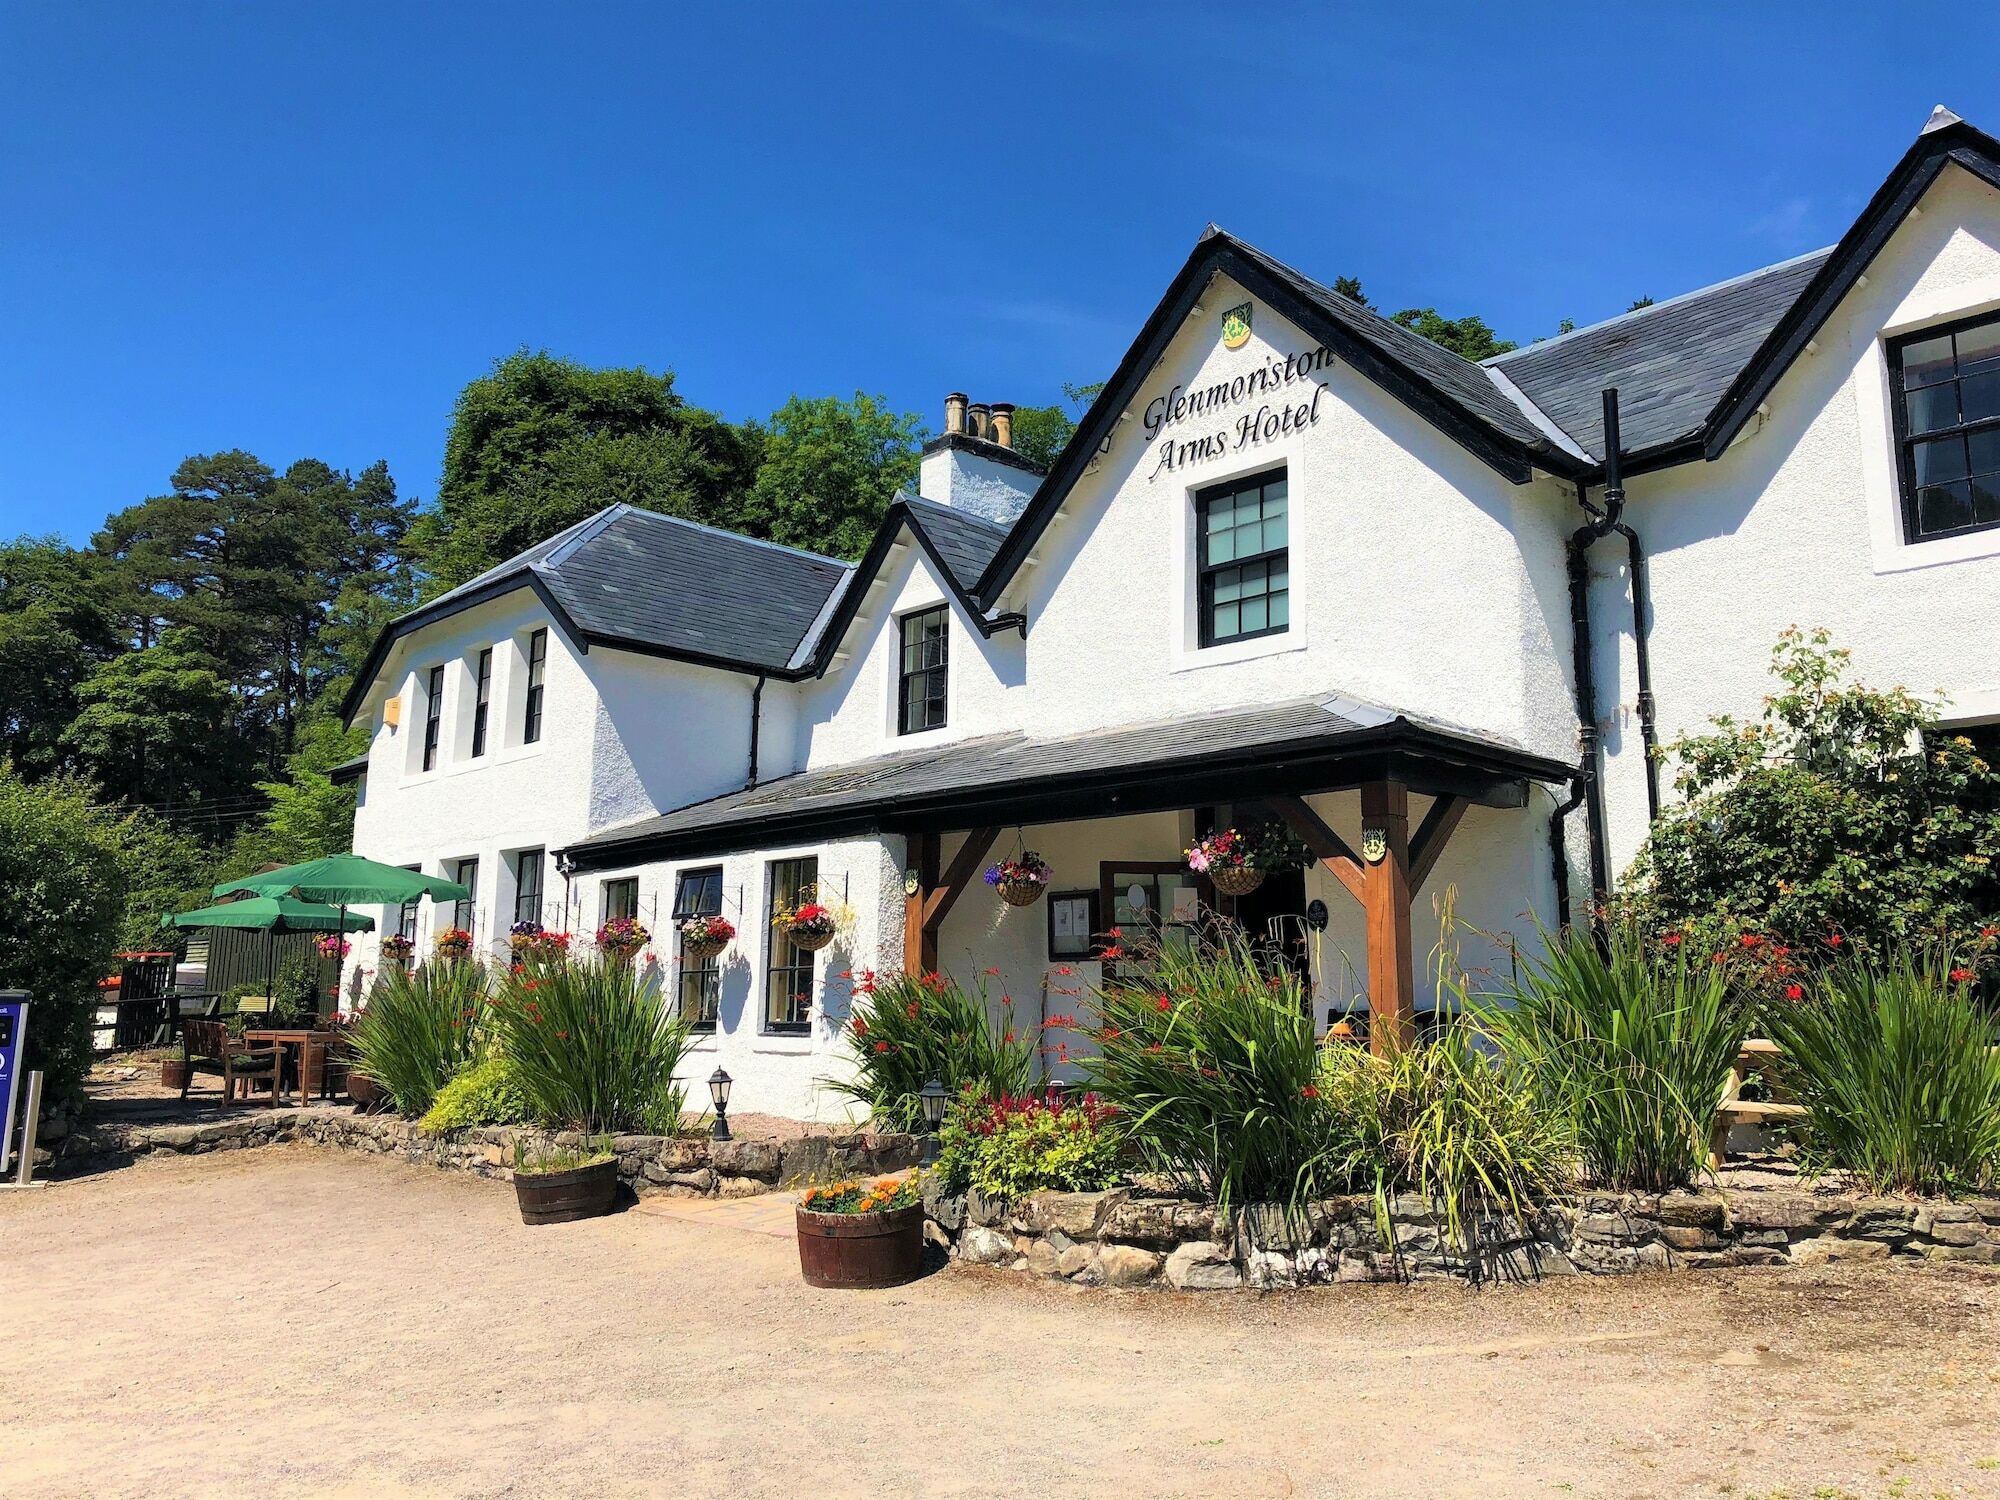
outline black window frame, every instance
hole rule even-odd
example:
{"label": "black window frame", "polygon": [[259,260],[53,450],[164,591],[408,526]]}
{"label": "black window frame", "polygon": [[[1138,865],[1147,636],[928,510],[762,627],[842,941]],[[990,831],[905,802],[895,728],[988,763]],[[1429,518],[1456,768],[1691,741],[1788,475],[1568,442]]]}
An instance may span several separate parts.
{"label": "black window frame", "polygon": [[[817,900],[818,860],[816,854],[774,860],[767,866],[768,904],[767,962],[760,1030],[772,1035],[806,1035],[810,1033],[812,996],[817,984],[817,954],[797,947],[775,921],[780,911]],[[781,977],[785,979],[783,993],[787,1002],[784,1020],[776,1016]]]}
{"label": "black window frame", "polygon": [[445,669],[442,663],[429,668],[426,680],[425,726],[421,768],[425,773],[434,770],[438,764],[441,734],[443,690]]}
{"label": "black window frame", "polygon": [[[1931,531],[1921,529],[1918,485],[1914,469],[1917,445],[1953,438],[1967,439],[1972,435],[2000,431],[2000,413],[1922,431],[1912,433],[1907,402],[1912,388],[1906,384],[1905,352],[1911,347],[1950,335],[1953,340],[1953,374],[1945,381],[1932,382],[1914,389],[1930,389],[1948,383],[1957,385],[1967,378],[1958,370],[1957,335],[1977,327],[2000,326],[2000,310],[1988,312],[1929,327],[1891,339],[1887,345],[1899,496],[1904,543],[1913,545],[2000,529],[2000,518]],[[2000,383],[2000,364],[1976,373],[1974,377],[1991,375]],[[1992,475],[1996,489],[2000,489],[2000,471],[1982,471]],[[1973,478],[1968,454],[1967,482]]]}
{"label": "black window frame", "polygon": [[722,910],[723,866],[692,867],[677,873],[672,918],[675,925],[674,950],[677,963],[676,998],[677,1010],[696,1034],[714,1034],[718,1029],[721,969],[719,953],[692,960],[683,950],[678,926],[692,916],[720,915]]}
{"label": "black window frame", "polygon": [[485,754],[491,694],[493,650],[489,647],[480,650],[475,663],[475,698],[470,755],[473,759]]}
{"label": "black window frame", "polygon": [[[1199,648],[1204,649],[1288,633],[1290,625],[1289,578],[1290,495],[1288,465],[1281,466],[1199,489],[1193,495],[1196,548],[1196,589]],[[1208,513],[1214,502],[1225,497],[1233,499],[1254,488],[1260,492],[1279,480],[1286,484],[1286,545],[1253,554],[1234,556],[1220,563],[1209,562]],[[1278,591],[1269,588],[1269,568],[1274,562],[1285,567],[1286,622],[1253,631],[1239,631],[1224,635],[1215,631],[1215,588],[1218,575],[1260,564],[1266,568],[1266,587],[1263,596],[1267,603]]]}
{"label": "black window frame", "polygon": [[[948,713],[950,606],[941,604],[907,613],[899,618],[898,653],[898,735],[905,735],[947,727]],[[921,629],[933,622],[938,626],[934,636],[912,640],[912,628]],[[926,659],[929,648],[935,645],[935,661]],[[918,665],[911,666],[913,648],[919,653]],[[922,687],[913,702],[912,685]]]}
{"label": "black window frame", "polygon": [[[530,921],[539,923],[546,889],[545,881],[547,858],[546,847],[538,847],[516,850],[512,857],[515,885],[513,922],[517,924]],[[531,890],[525,890],[524,871],[532,867],[535,879]],[[531,899],[533,904],[524,912],[524,899]],[[532,857],[532,866],[527,865]]]}
{"label": "black window frame", "polygon": [[547,628],[538,628],[530,634],[527,652],[523,726],[523,744],[533,744],[541,740],[548,633]]}
{"label": "black window frame", "polygon": [[460,858],[455,863],[452,879],[467,888],[467,897],[453,902],[453,927],[472,933],[475,929],[480,859],[476,857]]}
{"label": "black window frame", "polygon": [[[600,926],[620,917],[636,919],[638,915],[639,889],[638,876],[607,879],[600,884]],[[613,910],[612,892],[628,890],[630,894],[629,909]]]}
{"label": "black window frame", "polygon": [[[401,904],[397,909],[396,935],[412,941],[416,938],[419,902],[412,901]],[[400,867],[415,873],[421,873],[421,866],[416,863]]]}

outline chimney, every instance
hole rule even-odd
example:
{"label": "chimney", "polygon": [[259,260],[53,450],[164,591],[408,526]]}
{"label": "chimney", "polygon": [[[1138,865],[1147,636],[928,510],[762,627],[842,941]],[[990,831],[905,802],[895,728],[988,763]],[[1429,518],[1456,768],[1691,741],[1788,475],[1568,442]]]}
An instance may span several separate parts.
{"label": "chimney", "polygon": [[967,395],[961,392],[952,392],[945,397],[945,431],[947,435],[962,435],[966,431]]}
{"label": "chimney", "polygon": [[970,421],[969,427],[970,435],[983,440],[990,439],[989,425],[990,421],[990,407],[984,403],[972,403],[968,409]]}
{"label": "chimney", "polygon": [[1013,403],[994,403],[991,407],[991,417],[992,421],[991,440],[999,446],[1012,449],[1012,417],[1014,409]]}

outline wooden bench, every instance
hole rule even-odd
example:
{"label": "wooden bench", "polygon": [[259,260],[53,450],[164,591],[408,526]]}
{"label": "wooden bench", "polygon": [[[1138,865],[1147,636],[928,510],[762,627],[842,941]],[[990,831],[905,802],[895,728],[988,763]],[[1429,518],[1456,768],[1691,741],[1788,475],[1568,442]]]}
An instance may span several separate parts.
{"label": "wooden bench", "polygon": [[225,1022],[191,1019],[182,1026],[183,1056],[189,1067],[180,1098],[187,1099],[195,1071],[218,1074],[222,1080],[225,1104],[235,1103],[237,1084],[243,1085],[245,1103],[249,1101],[249,1083],[257,1078],[270,1080],[269,1106],[276,1107],[280,1089],[283,1048],[275,1046],[260,1047],[230,1035]]}
{"label": "wooden bench", "polygon": [[1752,1101],[1740,1098],[1746,1073],[1757,1072],[1771,1086],[1767,1071],[1770,1061],[1783,1054],[1780,1045],[1767,1039],[1751,1038],[1745,1040],[1733,1065],[1711,1127],[1710,1168],[1719,1169],[1726,1159],[1728,1134],[1732,1127],[1742,1124],[1764,1125],[1776,1122],[1802,1119],[1808,1113],[1805,1107],[1794,1102],[1771,1100]]}

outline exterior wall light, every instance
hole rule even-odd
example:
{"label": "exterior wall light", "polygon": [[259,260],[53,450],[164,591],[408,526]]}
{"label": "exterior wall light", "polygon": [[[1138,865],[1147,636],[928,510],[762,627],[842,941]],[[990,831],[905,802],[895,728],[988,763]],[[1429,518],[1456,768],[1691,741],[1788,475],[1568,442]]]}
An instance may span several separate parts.
{"label": "exterior wall light", "polygon": [[711,1140],[726,1141],[733,1139],[728,1126],[726,1114],[733,1081],[728,1073],[719,1066],[708,1079],[708,1088],[716,1117],[711,1130]]}
{"label": "exterior wall light", "polygon": [[934,1078],[924,1085],[919,1096],[926,1132],[921,1159],[922,1164],[929,1165],[938,1160],[939,1150],[938,1133],[942,1123],[949,1097],[942,1083]]}

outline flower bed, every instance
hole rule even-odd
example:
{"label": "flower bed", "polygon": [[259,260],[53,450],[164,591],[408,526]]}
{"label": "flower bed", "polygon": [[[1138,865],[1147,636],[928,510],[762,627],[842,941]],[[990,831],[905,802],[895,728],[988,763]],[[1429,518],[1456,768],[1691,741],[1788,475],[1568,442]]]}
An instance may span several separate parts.
{"label": "flower bed", "polygon": [[1230,1213],[1198,1201],[1125,1188],[1089,1193],[1038,1192],[1008,1204],[973,1193],[961,1196],[926,1193],[926,1237],[960,1260],[1104,1287],[1159,1285],[1181,1290],[1271,1289],[1338,1282],[1441,1279],[1518,1281],[1573,1274],[1618,1275],[1647,1270],[1821,1263],[1908,1257],[2000,1264],[2000,1197],[1960,1203],[1753,1187],[1661,1194],[1588,1194],[1529,1223],[1498,1214],[1482,1222],[1483,1254],[1471,1261],[1450,1253],[1444,1224],[1420,1197],[1399,1194],[1387,1207],[1393,1241],[1384,1237],[1371,1195],[1314,1200],[1293,1216],[1276,1204],[1256,1203]]}

